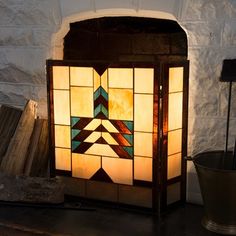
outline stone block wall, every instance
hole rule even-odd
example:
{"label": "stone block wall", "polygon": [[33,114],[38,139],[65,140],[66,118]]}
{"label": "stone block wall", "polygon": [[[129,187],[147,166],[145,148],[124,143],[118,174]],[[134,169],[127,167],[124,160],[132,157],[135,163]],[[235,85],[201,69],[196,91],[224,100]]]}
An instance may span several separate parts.
{"label": "stone block wall", "polygon": [[[236,0],[230,0],[131,0],[125,1],[119,0],[0,0],[0,104],[7,104],[19,107],[23,107],[27,99],[34,99],[39,103],[38,112],[39,116],[47,117],[47,97],[45,67],[45,62],[47,58],[59,59],[54,56],[62,54],[63,38],[67,32],[61,33],[63,24],[69,24],[70,16],[72,20],[87,19],[92,16],[97,17],[103,16],[126,15],[158,17],[169,17],[176,18],[179,23],[186,31],[188,38],[188,57],[190,62],[189,121],[188,144],[190,156],[204,150],[224,149],[224,142],[227,108],[228,84],[219,82],[223,59],[236,58]],[[193,166],[189,162],[188,169],[188,200],[196,202],[201,202],[196,175]],[[229,147],[233,145],[236,134],[236,85],[233,85],[232,106]],[[60,42],[55,41],[55,36],[60,38]],[[53,50],[58,47],[59,52],[55,53]]]}
{"label": "stone block wall", "polygon": [[50,57],[51,37],[53,33],[57,31],[61,23],[61,12],[58,0],[0,0],[0,104],[6,104],[18,107],[23,107],[27,99],[33,99],[37,101],[39,105],[38,106],[39,116],[45,117],[47,114],[47,97],[45,71],[45,62],[46,58]]}

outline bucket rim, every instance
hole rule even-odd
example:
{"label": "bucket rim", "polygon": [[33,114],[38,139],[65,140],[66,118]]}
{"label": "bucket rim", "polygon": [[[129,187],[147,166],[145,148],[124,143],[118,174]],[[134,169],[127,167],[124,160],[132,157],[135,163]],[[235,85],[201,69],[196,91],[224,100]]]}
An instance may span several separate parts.
{"label": "bucket rim", "polygon": [[[212,151],[204,151],[199,153],[195,155],[194,155],[192,159],[195,166],[210,171],[225,173],[236,174],[236,170],[230,169],[222,169],[210,167],[205,166],[201,164],[197,163],[197,159],[201,157],[200,156],[209,154],[213,155],[211,154],[217,154],[215,153],[223,155],[224,153],[224,151],[222,150],[214,150]],[[229,151],[228,151],[227,153],[233,153]]]}

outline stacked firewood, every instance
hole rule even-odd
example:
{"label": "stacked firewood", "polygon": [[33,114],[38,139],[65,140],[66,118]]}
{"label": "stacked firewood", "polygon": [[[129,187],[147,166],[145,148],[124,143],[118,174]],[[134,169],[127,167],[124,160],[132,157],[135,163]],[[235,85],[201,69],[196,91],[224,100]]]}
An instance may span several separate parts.
{"label": "stacked firewood", "polygon": [[29,99],[23,111],[19,109],[4,105],[1,105],[0,110],[0,185],[1,189],[0,194],[0,201],[32,203],[62,203],[64,200],[64,184],[57,178],[49,178],[49,156],[48,133],[48,120],[36,118],[37,116],[36,112],[37,103]]}
{"label": "stacked firewood", "polygon": [[19,109],[12,107],[4,105],[0,106],[0,170],[5,173],[10,174],[16,175],[37,176],[43,177],[48,175],[48,164],[49,160],[48,155],[48,127],[47,120],[43,119],[36,118],[37,104],[35,101],[29,100],[26,105],[23,111]]}

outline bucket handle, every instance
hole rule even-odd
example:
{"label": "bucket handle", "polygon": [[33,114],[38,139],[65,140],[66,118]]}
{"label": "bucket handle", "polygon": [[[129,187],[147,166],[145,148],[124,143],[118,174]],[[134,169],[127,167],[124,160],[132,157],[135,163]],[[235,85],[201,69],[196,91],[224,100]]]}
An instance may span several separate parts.
{"label": "bucket handle", "polygon": [[185,156],[184,159],[188,161],[193,161],[193,160],[192,156]]}

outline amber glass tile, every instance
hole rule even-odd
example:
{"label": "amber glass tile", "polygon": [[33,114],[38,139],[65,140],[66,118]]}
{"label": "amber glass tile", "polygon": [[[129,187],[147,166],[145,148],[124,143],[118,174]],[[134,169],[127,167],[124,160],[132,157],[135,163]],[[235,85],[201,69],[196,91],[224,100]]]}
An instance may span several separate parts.
{"label": "amber glass tile", "polygon": [[70,67],[70,78],[71,86],[88,86],[92,87],[93,85],[93,68],[89,67]]}
{"label": "amber glass tile", "polygon": [[109,88],[133,88],[133,69],[131,68],[109,68],[108,71],[109,84]]}
{"label": "amber glass tile", "polygon": [[125,184],[132,185],[133,179],[133,173],[132,160],[118,158],[102,157],[102,167],[105,171],[115,183]]}
{"label": "amber glass tile", "polygon": [[152,68],[135,68],[134,71],[134,87],[135,85],[134,89],[135,93],[148,93],[153,94],[154,82],[154,69]]}
{"label": "amber glass tile", "polygon": [[183,105],[183,93],[181,92],[177,92],[179,93],[173,93],[168,95],[168,128],[169,132],[171,130],[182,128],[182,123]]}
{"label": "amber glass tile", "polygon": [[96,155],[92,155],[80,154],[72,153],[72,177],[76,177],[80,178],[89,179],[100,169],[101,165],[101,157]]}
{"label": "amber glass tile", "polygon": [[176,92],[184,91],[183,90],[183,67],[171,67],[173,68],[169,68],[169,93]]}
{"label": "amber glass tile", "polygon": [[152,157],[153,155],[153,144],[152,133],[134,132],[134,154],[135,156],[139,156]]}
{"label": "amber glass tile", "polygon": [[53,90],[54,116],[54,124],[70,125],[70,106],[69,95],[69,91],[61,90]]}
{"label": "amber glass tile", "polygon": [[71,114],[72,116],[85,117],[93,117],[93,88],[83,87],[71,87]]}
{"label": "amber glass tile", "polygon": [[69,149],[59,148],[55,148],[55,166],[57,170],[60,170],[71,171],[71,150]]}
{"label": "amber glass tile", "polygon": [[65,66],[54,66],[52,67],[53,73],[53,89],[69,89],[69,67]]}
{"label": "amber glass tile", "polygon": [[135,156],[134,159],[134,179],[138,180],[147,181],[152,181],[152,159],[150,158]]}
{"label": "amber glass tile", "polygon": [[108,102],[109,112],[109,119],[122,120],[133,120],[133,90],[127,89],[109,89],[109,98]]}
{"label": "amber glass tile", "polygon": [[168,155],[170,155],[178,153],[182,151],[182,129],[178,129],[180,130],[169,131],[168,134]]}
{"label": "amber glass tile", "polygon": [[54,128],[55,134],[55,146],[58,147],[70,148],[71,146],[71,139],[70,130],[70,126],[55,125],[54,127],[55,129]]}
{"label": "amber glass tile", "polygon": [[182,153],[178,153],[170,156],[168,156],[168,173],[167,171],[168,175],[167,178],[170,179],[181,175],[181,159]]}
{"label": "amber glass tile", "polygon": [[152,132],[153,130],[153,95],[139,94],[135,94],[134,99],[135,99],[134,104],[134,128],[135,131]]}
{"label": "amber glass tile", "polygon": [[97,155],[106,156],[115,157],[119,157],[115,151],[107,144],[102,144],[96,143],[92,145],[85,153],[86,154]]}

